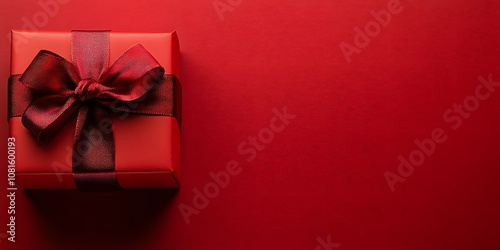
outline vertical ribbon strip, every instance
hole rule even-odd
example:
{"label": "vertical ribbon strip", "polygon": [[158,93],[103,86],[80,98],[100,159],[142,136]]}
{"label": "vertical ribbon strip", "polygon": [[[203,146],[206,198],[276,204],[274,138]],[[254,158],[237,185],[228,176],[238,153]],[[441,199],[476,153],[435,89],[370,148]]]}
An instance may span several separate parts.
{"label": "vertical ribbon strip", "polygon": [[[108,119],[108,113],[101,107],[97,105],[89,105],[88,101],[87,103],[81,106],[78,113],[74,140],[72,160],[72,167],[76,186],[80,189],[114,190],[120,188],[115,176],[114,142],[113,129],[105,131],[99,128],[99,122],[104,119]],[[101,32],[89,32],[73,31],[71,34],[71,53],[73,64],[77,67],[81,79],[76,87],[75,92],[80,101],[92,100],[98,92],[95,90],[102,74],[108,69],[109,61],[109,32],[105,31]]]}

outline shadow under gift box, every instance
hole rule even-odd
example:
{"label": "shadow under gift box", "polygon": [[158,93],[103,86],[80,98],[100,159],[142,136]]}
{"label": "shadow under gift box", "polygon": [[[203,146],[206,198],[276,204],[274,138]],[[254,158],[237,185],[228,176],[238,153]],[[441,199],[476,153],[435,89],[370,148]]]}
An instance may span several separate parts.
{"label": "shadow under gift box", "polygon": [[[176,118],[169,116],[157,116],[130,114],[125,118],[118,113],[109,112],[113,130],[115,147],[115,169],[117,181],[122,188],[172,188],[179,187],[180,169],[180,129]],[[76,117],[70,122],[47,144],[38,144],[33,136],[21,123],[21,117],[14,117],[9,119],[9,129],[10,137],[15,137],[16,159],[16,182],[25,189],[76,189],[71,164]],[[155,58],[165,70],[165,74],[173,74],[179,79],[180,50],[176,33],[128,33],[110,32],[110,65],[130,47],[137,44],[144,46]],[[38,32],[12,31],[11,75],[22,74],[40,50],[49,50],[71,61],[70,32]],[[180,105],[179,98],[174,105]]]}

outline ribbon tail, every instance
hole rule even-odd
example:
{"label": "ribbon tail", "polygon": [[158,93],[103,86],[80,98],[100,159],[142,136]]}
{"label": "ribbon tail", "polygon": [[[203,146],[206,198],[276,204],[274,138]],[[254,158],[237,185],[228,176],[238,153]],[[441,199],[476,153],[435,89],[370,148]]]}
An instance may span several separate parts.
{"label": "ribbon tail", "polygon": [[79,111],[75,131],[75,136],[72,155],[74,179],[77,187],[81,190],[91,191],[114,190],[120,189],[115,173],[115,155],[114,137],[108,112],[98,105],[83,105]]}
{"label": "ribbon tail", "polygon": [[35,137],[39,143],[47,143],[65,126],[67,122],[72,116],[74,112],[78,109],[78,105],[73,97],[54,95],[49,95],[38,98],[32,101],[25,111],[22,117],[22,123]]}

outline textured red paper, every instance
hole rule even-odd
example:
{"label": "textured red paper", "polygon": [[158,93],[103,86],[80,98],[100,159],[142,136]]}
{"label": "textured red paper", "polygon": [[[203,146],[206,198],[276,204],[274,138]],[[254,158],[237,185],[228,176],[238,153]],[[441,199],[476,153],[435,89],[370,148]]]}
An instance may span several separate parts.
{"label": "textured red paper", "polygon": [[[123,119],[122,114],[111,116],[115,137],[115,167],[117,179],[123,188],[142,188],[178,187],[179,169],[179,143],[180,138],[177,120],[171,117],[131,115]],[[10,136],[16,138],[17,174],[17,182],[25,189],[46,189],[75,188],[70,161],[74,135],[74,121],[68,125],[47,145],[39,145],[34,139],[30,133],[21,123],[21,117],[9,118]],[[114,62],[124,51],[136,44],[141,44],[156,58],[165,69],[165,74],[173,74],[179,77],[179,49],[176,33],[140,34],[116,33],[111,32],[110,37],[110,63]],[[70,32],[39,32],[34,34],[23,31],[12,31],[12,51],[11,74],[22,74],[40,50],[49,50],[70,60]],[[30,43],[25,43],[20,42],[30,36]]]}

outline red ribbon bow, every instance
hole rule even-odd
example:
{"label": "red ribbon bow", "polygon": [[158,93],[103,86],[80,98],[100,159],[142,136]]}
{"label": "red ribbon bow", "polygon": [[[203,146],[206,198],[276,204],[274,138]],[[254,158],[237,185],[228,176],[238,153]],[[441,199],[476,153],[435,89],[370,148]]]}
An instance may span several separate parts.
{"label": "red ribbon bow", "polygon": [[[125,111],[142,114],[175,116],[174,98],[175,84],[175,77],[171,75],[164,75],[164,70],[151,54],[141,45],[135,45],[121,55],[111,67],[107,68],[109,61],[109,32],[72,32],[72,55],[73,63],[50,51],[40,51],[20,78],[15,76],[11,77],[11,84],[14,92],[24,93],[16,83],[20,82],[30,89],[30,94],[18,101],[11,100],[14,111],[29,102],[22,116],[22,123],[35,137],[39,143],[48,143],[66,123],[77,114],[77,118],[73,148],[73,160],[72,165],[76,186],[81,189],[109,189],[119,188],[114,172],[115,165],[114,156],[114,139],[112,130],[102,131],[101,124],[109,116],[108,111]],[[84,157],[79,160],[74,159],[77,149],[85,148]],[[127,103],[126,107],[136,107],[132,110],[117,108],[119,103]]]}
{"label": "red ribbon bow", "polygon": [[116,107],[116,101],[133,101],[139,99],[155,86],[160,83],[163,77],[164,70],[142,45],[135,45],[124,53],[114,64],[97,79],[86,78],[82,79],[76,66],[60,56],[49,51],[40,51],[19,80],[37,93],[35,97],[25,111],[22,120],[25,127],[30,130],[40,143],[47,143],[64,126],[74,113],[80,109],[78,116],[78,122],[84,122],[88,116],[88,110],[79,108],[91,105],[95,107],[104,106],[110,108]]}

